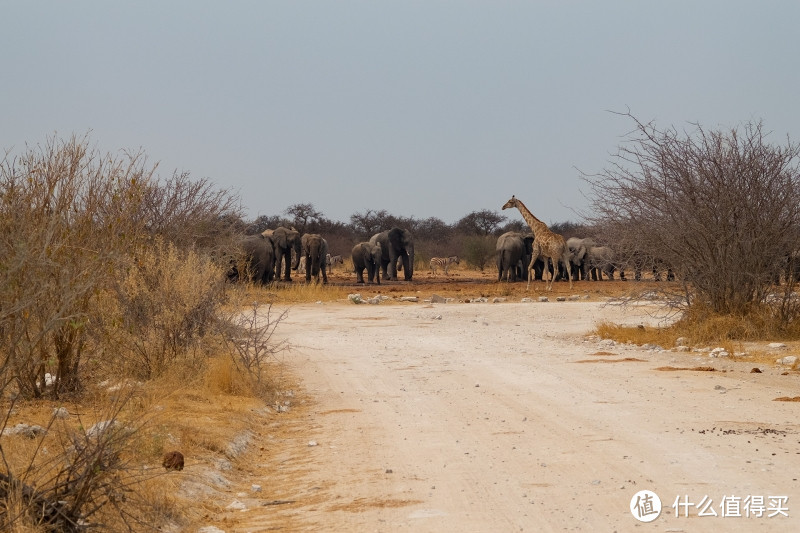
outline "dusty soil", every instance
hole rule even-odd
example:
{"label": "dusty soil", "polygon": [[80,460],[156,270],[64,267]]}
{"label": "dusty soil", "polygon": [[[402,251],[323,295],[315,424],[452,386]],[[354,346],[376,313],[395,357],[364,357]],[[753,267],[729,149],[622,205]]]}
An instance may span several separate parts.
{"label": "dusty soil", "polygon": [[[247,463],[247,471],[205,521],[225,531],[621,531],[800,531],[800,402],[773,401],[800,395],[799,375],[777,365],[708,357],[707,353],[649,349],[607,343],[587,335],[600,320],[647,326],[657,323],[650,306],[626,307],[608,304],[608,295],[628,291],[634,282],[559,284],[547,303],[537,301],[543,289],[526,293],[521,283],[510,288],[486,279],[466,279],[464,275],[438,280],[419,274],[418,281],[383,284],[379,292],[390,295],[418,295],[421,302],[353,305],[345,300],[292,305],[277,332],[292,348],[281,356],[286,372],[296,381],[287,412],[265,416]],[[650,524],[637,522],[630,510],[631,498],[643,489],[654,491],[662,500],[662,515]],[[764,514],[747,516],[746,498],[764,497]],[[434,292],[456,299],[446,304],[425,302]],[[555,295],[579,295],[578,301],[555,301]],[[359,287],[364,296],[375,295],[377,287]],[[332,277],[332,285],[350,283],[346,276]],[[781,506],[769,497],[789,497]],[[488,303],[475,302],[478,296],[491,297]],[[783,349],[775,358],[794,353]],[[683,506],[671,507],[678,496]]]}

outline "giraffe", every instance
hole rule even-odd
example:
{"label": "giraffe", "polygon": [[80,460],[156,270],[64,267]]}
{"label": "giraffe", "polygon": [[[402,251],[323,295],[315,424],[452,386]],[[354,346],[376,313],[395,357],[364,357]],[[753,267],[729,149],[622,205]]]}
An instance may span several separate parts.
{"label": "giraffe", "polygon": [[559,275],[559,261],[563,261],[566,266],[566,271],[571,290],[573,286],[569,265],[569,252],[565,240],[562,236],[551,231],[546,224],[534,216],[521,201],[512,195],[511,199],[503,205],[502,210],[516,207],[520,212],[534,234],[533,250],[529,266],[528,289],[533,275],[533,264],[541,256],[544,260],[545,266],[544,270],[549,272],[547,260],[550,259],[553,264],[553,272],[550,276],[549,284],[546,280],[546,290],[551,291],[554,278]]}

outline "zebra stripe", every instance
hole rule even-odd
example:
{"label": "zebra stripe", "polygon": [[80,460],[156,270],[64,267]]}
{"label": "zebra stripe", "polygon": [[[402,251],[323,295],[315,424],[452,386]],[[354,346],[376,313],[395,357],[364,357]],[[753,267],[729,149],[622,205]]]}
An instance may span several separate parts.
{"label": "zebra stripe", "polygon": [[445,274],[448,275],[448,269],[449,265],[454,263],[459,264],[460,262],[458,256],[453,256],[445,258],[433,257],[430,261],[430,265],[433,275],[436,275],[437,268],[443,268]]}
{"label": "zebra stripe", "polygon": [[328,272],[331,274],[333,265],[338,264],[343,264],[343,259],[341,255],[338,255],[332,256],[329,254],[327,254],[327,258]]}

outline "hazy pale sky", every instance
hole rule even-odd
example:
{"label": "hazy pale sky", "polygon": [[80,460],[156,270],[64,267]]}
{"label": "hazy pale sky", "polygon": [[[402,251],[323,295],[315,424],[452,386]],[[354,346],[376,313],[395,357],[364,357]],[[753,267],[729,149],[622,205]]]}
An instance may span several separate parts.
{"label": "hazy pale sky", "polygon": [[800,140],[800,1],[692,1],[348,1],[49,1],[0,0],[0,107],[0,148],[16,152],[54,136],[86,135],[101,152],[142,149],[164,177],[183,171],[239,193],[249,218],[280,214],[291,204],[311,203],[329,219],[348,222],[351,214],[372,209],[421,219],[434,216],[451,223],[475,210],[496,210],[514,193],[544,222],[578,221],[587,204],[579,169],[592,174],[601,170],[633,124],[612,112],[629,110],[641,120],[682,129],[695,121],[707,128],[728,128],[759,119],[775,144]]}

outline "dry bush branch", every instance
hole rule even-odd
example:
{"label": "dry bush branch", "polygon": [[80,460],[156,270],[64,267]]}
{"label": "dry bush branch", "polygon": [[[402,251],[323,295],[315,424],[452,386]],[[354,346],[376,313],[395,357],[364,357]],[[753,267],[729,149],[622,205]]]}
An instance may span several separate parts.
{"label": "dry bush branch", "polygon": [[646,124],[625,113],[634,123],[635,128],[607,168],[597,175],[587,177],[593,192],[592,206],[596,214],[594,222],[606,239],[619,247],[630,268],[636,270],[671,269],[685,285],[687,306],[697,300],[720,313],[745,313],[751,306],[766,302],[789,254],[796,249],[800,229],[800,145],[789,142],[784,146],[769,145],[760,123],[750,123],[725,131],[709,131],[694,123],[690,132],[681,132],[672,128],[661,130],[651,123]]}
{"label": "dry bush branch", "polygon": [[285,340],[278,341],[274,340],[274,334],[280,322],[288,316],[288,309],[276,314],[273,310],[272,303],[264,306],[254,302],[249,312],[243,312],[236,310],[225,315],[222,324],[224,337],[231,348],[235,364],[243,368],[259,388],[263,390],[267,376],[266,372],[268,363],[277,361],[277,355],[289,347]]}
{"label": "dry bush branch", "polygon": [[[4,530],[23,530],[27,527],[43,528],[47,531],[84,531],[88,529],[143,531],[157,527],[150,516],[149,503],[140,499],[136,491],[142,483],[164,473],[155,469],[144,469],[138,466],[139,439],[144,427],[143,419],[126,419],[124,414],[134,391],[130,389],[120,395],[98,414],[98,421],[88,428],[80,423],[76,426],[53,416],[33,447],[28,447],[28,453],[23,464],[17,456],[15,463],[10,462],[3,447],[0,451],[5,470],[0,475],[0,527]],[[10,438],[22,439],[27,437],[3,437],[4,441]]]}

